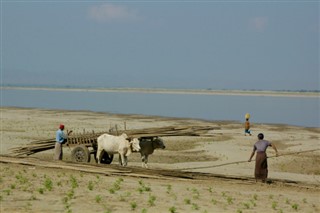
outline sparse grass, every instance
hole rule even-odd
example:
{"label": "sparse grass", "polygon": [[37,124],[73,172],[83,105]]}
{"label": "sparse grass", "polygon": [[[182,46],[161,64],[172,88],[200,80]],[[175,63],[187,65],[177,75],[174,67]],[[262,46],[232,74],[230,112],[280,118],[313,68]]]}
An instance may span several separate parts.
{"label": "sparse grass", "polygon": [[102,199],[101,195],[96,195],[95,199],[96,203],[100,203]]}
{"label": "sparse grass", "polygon": [[78,187],[79,186],[76,178],[72,175],[70,177],[71,186],[73,189]]}
{"label": "sparse grass", "polygon": [[51,191],[53,187],[53,183],[51,179],[50,178],[46,178],[44,184],[45,188],[49,191]]}
{"label": "sparse grass", "polygon": [[11,194],[11,190],[9,189],[5,189],[7,190],[3,190],[3,191],[7,196]]}
{"label": "sparse grass", "polygon": [[149,195],[149,197],[148,202],[149,206],[155,206],[155,202],[156,198],[154,195]]}
{"label": "sparse grass", "polygon": [[231,197],[227,197],[227,202],[229,205],[233,204],[233,198]]}
{"label": "sparse grass", "polygon": [[172,213],[176,213],[177,212],[176,207],[173,206],[169,208],[169,212]]}
{"label": "sparse grass", "polygon": [[151,188],[149,186],[145,185],[145,184],[141,179],[139,182],[139,186],[138,190],[140,193],[140,194],[144,192],[150,192],[151,190]]}
{"label": "sparse grass", "polygon": [[135,210],[137,207],[137,203],[134,201],[130,203],[131,209],[131,210]]}
{"label": "sparse grass", "polygon": [[192,209],[195,210],[199,210],[200,208],[198,204],[194,203],[192,203]]}
{"label": "sparse grass", "polygon": [[[312,203],[314,199],[308,196],[296,199],[291,196],[283,197],[284,195],[277,196],[271,189],[267,195],[259,191],[255,191],[256,193],[249,194],[237,192],[228,188],[215,188],[205,185],[196,185],[190,184],[184,199],[179,196],[179,199],[172,200],[175,192],[183,190],[180,185],[176,190],[172,189],[177,185],[171,185],[171,182],[165,182],[155,186],[155,190],[150,190],[154,183],[146,179],[140,179],[135,186],[130,183],[134,180],[125,178],[125,184],[123,178],[111,179],[115,182],[107,182],[99,176],[91,176],[82,175],[82,179],[77,179],[80,175],[71,175],[67,174],[58,178],[50,173],[45,175],[28,171],[22,170],[12,175],[13,178],[9,179],[7,175],[1,174],[0,183],[5,190],[1,190],[0,201],[8,201],[12,200],[14,196],[19,196],[18,193],[26,189],[26,199],[19,205],[27,211],[34,211],[35,205],[45,197],[52,197],[53,193],[62,193],[63,200],[60,204],[64,212],[72,212],[72,206],[77,202],[80,197],[87,196],[91,202],[95,202],[97,206],[104,206],[108,200],[108,208],[103,208],[101,212],[110,212],[117,211],[119,205],[113,203],[121,201],[126,211],[130,210],[143,213],[156,211],[157,206],[173,202],[166,207],[168,212],[175,212],[186,211],[179,208],[183,206],[193,212],[207,212],[206,207],[210,213],[210,206],[217,211],[234,212],[259,211],[264,205],[267,211],[280,213],[285,212],[317,212],[320,205]],[[117,195],[107,195],[106,199],[101,195],[107,191]],[[159,187],[163,187],[159,190],[163,193],[161,199],[157,195]],[[88,195],[78,194],[82,188]],[[261,201],[262,196],[268,198]],[[130,185],[127,189],[127,180]],[[46,194],[42,196],[36,193]],[[54,176],[54,180],[49,178]],[[97,185],[98,180],[101,184]],[[7,198],[6,194],[11,196]],[[305,209],[306,205],[308,209]]]}
{"label": "sparse grass", "polygon": [[70,189],[67,193],[67,197],[70,199],[74,198],[74,189]]}
{"label": "sparse grass", "polygon": [[272,209],[276,210],[278,205],[278,202],[274,201],[272,203]]}
{"label": "sparse grass", "polygon": [[88,189],[91,191],[92,191],[94,187],[93,182],[94,181],[89,181],[88,185]]}
{"label": "sparse grass", "polygon": [[185,198],[184,201],[185,204],[190,205],[191,204],[191,200],[187,198]]}
{"label": "sparse grass", "polygon": [[40,194],[44,194],[44,188],[40,187],[39,189],[38,187],[38,191]]}
{"label": "sparse grass", "polygon": [[291,205],[292,209],[296,210],[297,211],[299,207],[299,205],[295,203]]}

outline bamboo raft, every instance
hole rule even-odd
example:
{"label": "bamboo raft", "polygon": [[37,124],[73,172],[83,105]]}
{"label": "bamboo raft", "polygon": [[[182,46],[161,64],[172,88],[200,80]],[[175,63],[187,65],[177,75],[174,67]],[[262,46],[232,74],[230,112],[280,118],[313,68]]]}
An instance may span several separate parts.
{"label": "bamboo raft", "polygon": [[[101,135],[106,133],[114,135],[120,135],[125,132],[128,136],[128,137],[139,138],[168,137],[173,136],[197,136],[210,137],[214,135],[207,133],[215,128],[211,126],[176,126],[178,127],[168,126],[170,127],[150,128],[141,129],[123,130],[119,130],[110,132],[89,132],[79,133],[75,134],[73,133],[68,137],[66,145],[69,146],[76,146],[80,145],[88,147],[93,147],[97,146],[97,138]],[[12,148],[10,154],[16,156],[27,155],[31,155],[40,152],[52,149],[55,147],[55,138],[51,139],[46,139],[34,141],[22,146]]]}

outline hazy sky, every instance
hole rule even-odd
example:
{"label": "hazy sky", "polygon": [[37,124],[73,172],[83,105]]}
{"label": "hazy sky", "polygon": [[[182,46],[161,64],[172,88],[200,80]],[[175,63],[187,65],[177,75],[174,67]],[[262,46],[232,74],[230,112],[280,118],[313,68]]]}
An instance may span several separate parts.
{"label": "hazy sky", "polygon": [[190,88],[217,89],[312,90],[320,90],[319,65],[319,15],[320,5],[319,1],[292,1],[288,0],[270,1],[209,1],[151,1],[88,1],[38,0],[1,0],[1,68],[2,84],[53,85],[114,87]]}

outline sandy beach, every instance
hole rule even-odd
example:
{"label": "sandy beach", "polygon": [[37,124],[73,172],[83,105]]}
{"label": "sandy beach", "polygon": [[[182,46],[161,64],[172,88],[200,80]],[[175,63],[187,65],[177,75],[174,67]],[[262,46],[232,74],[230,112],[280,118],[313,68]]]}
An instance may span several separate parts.
{"label": "sandy beach", "polygon": [[[1,142],[0,151],[1,157],[0,172],[1,200],[0,212],[240,212],[320,212],[320,206],[320,128],[309,128],[285,125],[252,124],[252,136],[245,136],[242,123],[147,116],[100,113],[85,111],[66,111],[2,107],[1,112]],[[36,161],[29,164],[8,162],[4,158],[10,154],[10,149],[36,140],[53,138],[60,123],[64,123],[67,129],[75,132],[92,131],[107,131],[116,125],[120,129],[138,129],[156,127],[187,125],[209,125],[214,127],[210,137],[163,137],[167,149],[155,151],[149,158],[149,169],[142,169],[139,153],[130,154],[127,170],[123,170],[115,159],[110,165],[101,165],[97,167],[93,159],[87,165],[93,172],[78,171],[65,167],[73,165],[70,158],[71,149],[65,146],[63,162],[53,162],[53,150],[38,153],[25,158]],[[247,162],[254,144],[257,140],[256,135],[261,132],[265,134],[265,139],[271,141],[277,146],[280,156],[276,158],[273,149],[268,148],[269,184],[256,183],[253,177],[254,162]],[[187,178],[172,176],[157,176],[157,172],[162,170],[191,175]],[[96,168],[101,169],[102,173],[96,172]],[[46,164],[57,165],[49,168]],[[220,179],[214,175],[226,177]]]}

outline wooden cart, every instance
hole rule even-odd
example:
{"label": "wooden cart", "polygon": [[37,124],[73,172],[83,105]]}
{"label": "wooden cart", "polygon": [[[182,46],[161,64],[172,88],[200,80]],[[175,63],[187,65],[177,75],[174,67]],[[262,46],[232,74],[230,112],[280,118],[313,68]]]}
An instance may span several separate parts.
{"label": "wooden cart", "polygon": [[[65,145],[69,146],[72,150],[71,153],[71,157],[72,161],[77,162],[90,162],[92,154],[96,160],[97,146],[97,138],[101,135],[106,133],[114,135],[120,135],[125,132],[129,137],[152,141],[157,137],[180,136],[212,136],[212,134],[208,134],[208,131],[215,129],[211,126],[170,126],[168,127],[138,129],[117,131],[101,132],[85,132],[77,134],[73,133],[69,136]],[[55,139],[46,139],[32,142],[23,146],[12,148],[12,153],[11,154],[19,156],[20,155],[29,155],[46,150],[53,149],[55,145]],[[101,160],[101,163],[107,164],[111,163],[113,159],[113,155],[109,155],[107,152],[103,152]]]}

